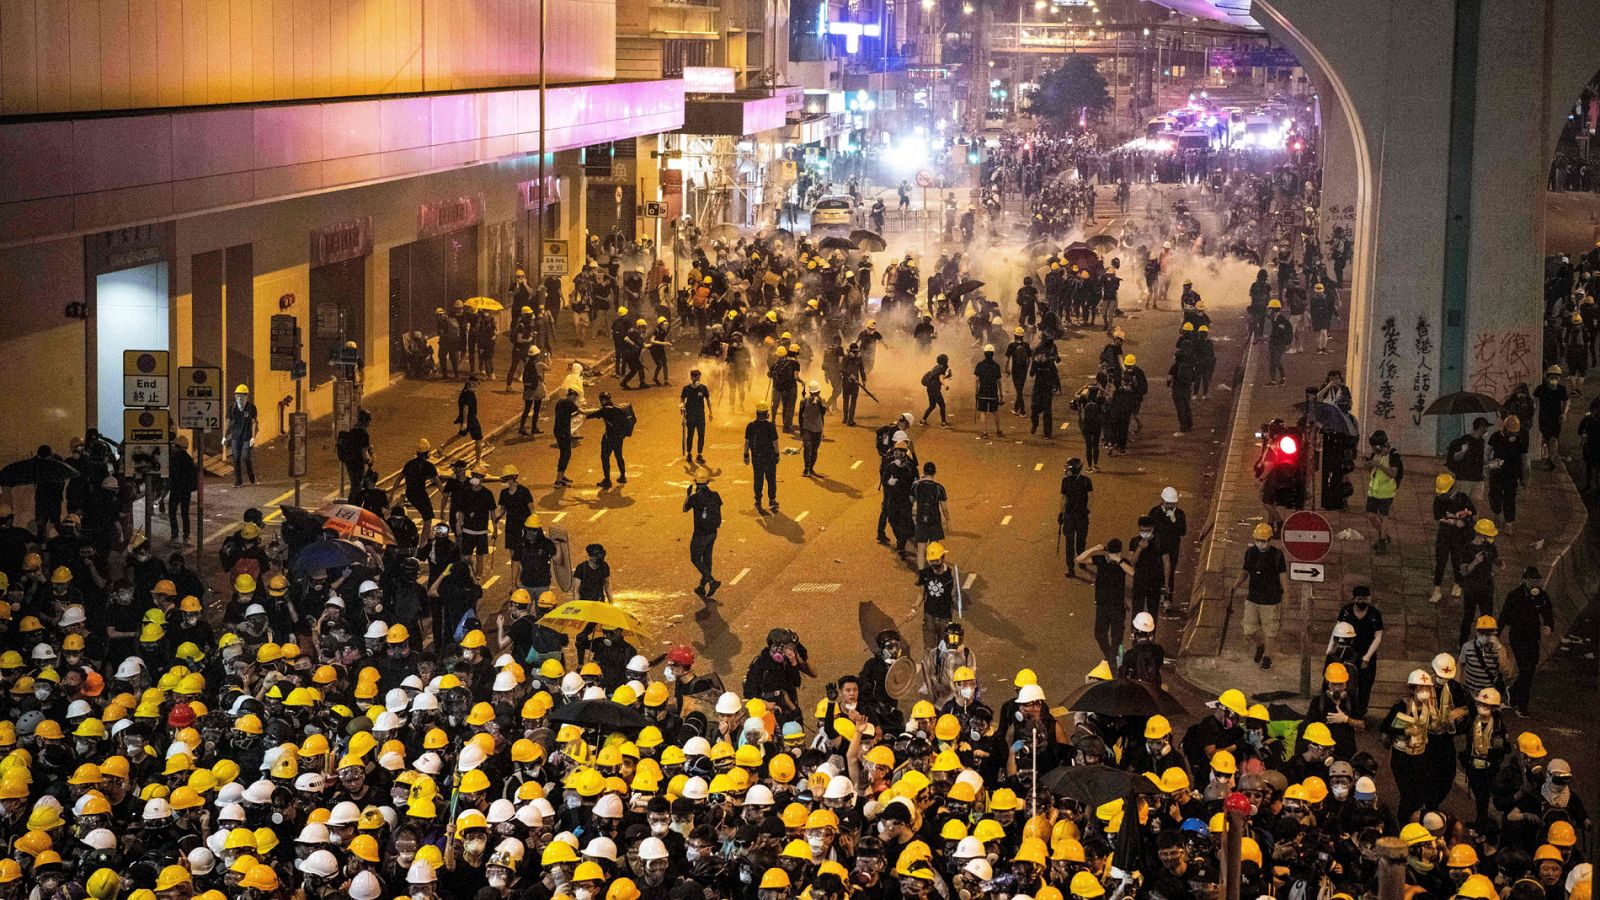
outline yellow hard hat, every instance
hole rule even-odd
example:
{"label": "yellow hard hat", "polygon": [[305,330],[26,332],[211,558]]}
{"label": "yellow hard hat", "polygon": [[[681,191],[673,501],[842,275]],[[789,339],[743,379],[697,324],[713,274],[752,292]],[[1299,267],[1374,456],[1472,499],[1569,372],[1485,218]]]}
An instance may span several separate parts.
{"label": "yellow hard hat", "polygon": [[1274,531],[1273,527],[1266,522],[1256,523],[1252,530],[1252,538],[1255,540],[1269,540],[1273,537]]}
{"label": "yellow hard hat", "polygon": [[1161,715],[1155,715],[1147,719],[1144,731],[1144,738],[1152,740],[1166,738],[1171,734],[1172,728],[1168,719]]}
{"label": "yellow hard hat", "polygon": [[1069,885],[1069,891],[1074,898],[1098,898],[1105,894],[1104,886],[1094,875],[1087,871],[1078,871],[1073,876]]}
{"label": "yellow hard hat", "polygon": [[1485,518],[1479,518],[1474,525],[1474,531],[1478,534],[1492,539],[1498,536],[1498,529],[1495,523],[1491,519]]}
{"label": "yellow hard hat", "polygon": [[169,865],[161,870],[156,881],[155,890],[159,892],[169,890],[184,885],[192,885],[192,879],[187,869],[179,865]]}
{"label": "yellow hard hat", "polygon": [[1347,668],[1343,663],[1337,662],[1331,662],[1325,667],[1324,676],[1324,680],[1329,683],[1338,684],[1343,684],[1349,682],[1349,673]]}
{"label": "yellow hard hat", "polygon": [[1219,774],[1230,775],[1237,774],[1237,763],[1233,754],[1226,750],[1217,750],[1213,755],[1210,761],[1210,768]]}
{"label": "yellow hard hat", "polygon": [[[1491,879],[1487,876],[1480,874],[1475,874],[1468,877],[1455,892],[1455,897],[1468,898],[1472,900],[1497,900],[1499,893]],[[1472,849],[1463,845],[1457,845],[1470,851]]]}
{"label": "yellow hard hat", "polygon": [[1455,478],[1450,472],[1442,472],[1436,476],[1435,483],[1435,490],[1436,494],[1443,494],[1449,492],[1453,487],[1455,483]]}
{"label": "yellow hard hat", "polygon": [[1243,693],[1236,689],[1227,689],[1220,694],[1214,704],[1230,711],[1239,717],[1245,716],[1247,711],[1246,699]]}
{"label": "yellow hard hat", "polygon": [[1409,846],[1421,844],[1430,842],[1434,840],[1434,836],[1426,827],[1419,823],[1411,822],[1402,827],[1398,837]]}
{"label": "yellow hard hat", "polygon": [[1328,726],[1321,722],[1312,722],[1306,728],[1302,736],[1302,740],[1315,745],[1325,747],[1330,747],[1334,745],[1334,741]]}
{"label": "yellow hard hat", "polygon": [[1269,300],[1268,309],[1279,309],[1283,307],[1279,299],[1275,298]]}

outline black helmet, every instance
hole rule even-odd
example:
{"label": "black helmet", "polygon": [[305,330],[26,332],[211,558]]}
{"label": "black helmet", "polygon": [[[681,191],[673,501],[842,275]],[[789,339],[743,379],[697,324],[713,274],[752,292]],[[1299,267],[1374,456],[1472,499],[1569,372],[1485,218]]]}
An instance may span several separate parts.
{"label": "black helmet", "polygon": [[1066,467],[1069,472],[1076,473],[1082,470],[1082,463],[1080,459],[1076,457],[1071,457],[1066,463]]}

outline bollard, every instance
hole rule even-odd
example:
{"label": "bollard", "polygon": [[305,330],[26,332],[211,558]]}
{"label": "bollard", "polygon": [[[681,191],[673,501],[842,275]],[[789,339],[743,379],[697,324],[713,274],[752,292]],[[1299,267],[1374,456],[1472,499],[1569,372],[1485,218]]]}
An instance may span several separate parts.
{"label": "bollard", "polygon": [[1402,900],[1405,889],[1407,848],[1406,844],[1397,837],[1387,836],[1378,839],[1376,845],[1379,862],[1378,900]]}

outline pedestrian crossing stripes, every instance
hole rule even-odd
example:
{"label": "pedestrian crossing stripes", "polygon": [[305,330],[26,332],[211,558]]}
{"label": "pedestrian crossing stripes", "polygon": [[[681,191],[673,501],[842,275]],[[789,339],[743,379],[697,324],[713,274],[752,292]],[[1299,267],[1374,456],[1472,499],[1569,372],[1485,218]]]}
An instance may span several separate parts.
{"label": "pedestrian crossing stripes", "polygon": [[797,583],[790,589],[795,593],[833,593],[838,591],[842,586],[840,583]]}
{"label": "pedestrian crossing stripes", "polygon": [[602,508],[589,517],[587,521],[593,523],[602,517],[609,511],[608,508]]}
{"label": "pedestrian crossing stripes", "polygon": [[747,567],[740,570],[738,574],[729,582],[730,586],[739,584],[746,575],[750,572],[750,568]]}

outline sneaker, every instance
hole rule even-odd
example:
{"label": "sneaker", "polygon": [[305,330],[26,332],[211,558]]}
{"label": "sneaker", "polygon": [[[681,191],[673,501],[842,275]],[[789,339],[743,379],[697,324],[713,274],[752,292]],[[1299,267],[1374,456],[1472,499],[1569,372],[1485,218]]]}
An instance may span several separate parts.
{"label": "sneaker", "polygon": [[1260,662],[1260,668],[1263,670],[1271,669],[1272,661],[1270,656],[1263,656]]}
{"label": "sneaker", "polygon": [[1451,588],[1451,595],[1452,599],[1459,599],[1462,594],[1462,589],[1458,583]]}
{"label": "sneaker", "polygon": [[769,501],[770,508],[775,512],[779,510],[779,504],[774,498]]}
{"label": "sneaker", "polygon": [[707,588],[705,596],[708,599],[712,599],[719,588],[722,582],[718,580],[713,579]]}
{"label": "sneaker", "polygon": [[597,483],[597,487],[603,490],[605,489],[609,489],[613,486],[611,481],[605,480]]}
{"label": "sneaker", "polygon": [[701,455],[696,455],[695,461],[700,464],[705,464],[705,458]]}
{"label": "sneaker", "polygon": [[692,591],[703,599],[707,597],[707,595],[704,584],[698,584]]}
{"label": "sneaker", "polygon": [[759,516],[760,515],[765,516],[767,513],[766,509],[758,502],[755,505],[755,509]]}
{"label": "sneaker", "polygon": [[628,483],[628,478],[624,475],[618,477],[618,484],[624,484]]}
{"label": "sneaker", "polygon": [[1429,597],[1429,603],[1436,605],[1442,600],[1442,588],[1435,585]]}

